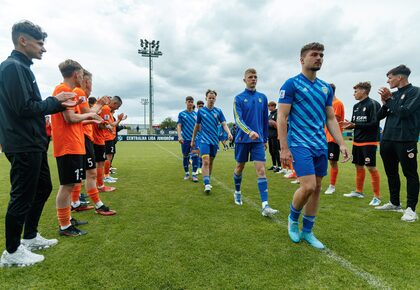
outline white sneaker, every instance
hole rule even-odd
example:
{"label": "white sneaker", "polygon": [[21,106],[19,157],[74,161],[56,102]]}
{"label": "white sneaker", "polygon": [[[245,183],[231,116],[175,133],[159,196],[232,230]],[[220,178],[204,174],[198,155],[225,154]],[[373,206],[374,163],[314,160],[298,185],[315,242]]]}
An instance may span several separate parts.
{"label": "white sneaker", "polygon": [[348,197],[364,198],[364,197],[363,193],[355,192],[357,191],[352,191],[351,193],[347,194],[343,194],[343,196]]}
{"label": "white sneaker", "polygon": [[38,233],[37,233],[36,237],[32,239],[23,239],[21,240],[21,244],[25,246],[29,251],[38,250],[52,247],[58,243],[58,239],[46,239],[43,237]]}
{"label": "white sneaker", "polygon": [[42,255],[37,254],[33,253],[25,248],[23,245],[20,245],[17,250],[13,253],[11,254],[7,252],[7,250],[4,251],[1,257],[0,262],[0,267],[7,267],[14,266],[23,267],[32,265],[36,263],[38,263],[44,260],[44,256]]}
{"label": "white sneaker", "polygon": [[243,204],[241,196],[241,192],[235,191],[234,196],[234,201],[236,205],[241,205]]}
{"label": "white sneaker", "polygon": [[369,205],[374,206],[379,206],[381,204],[381,200],[379,198],[375,197],[373,197],[373,198],[369,204]]}
{"label": "white sneaker", "polygon": [[418,216],[410,207],[406,207],[408,208],[404,211],[404,215],[401,218],[402,221],[411,222],[416,222],[414,221],[418,220]]}
{"label": "white sneaker", "polygon": [[117,181],[113,178],[109,176],[108,177],[104,177],[103,181],[107,183],[116,183]]}
{"label": "white sneaker", "polygon": [[284,176],[285,178],[289,178],[293,173],[293,170],[287,170],[287,171]]}
{"label": "white sneaker", "polygon": [[262,210],[261,215],[262,213],[262,216],[266,217],[270,217],[278,213],[278,210],[272,209],[270,206],[266,205]]}
{"label": "white sneaker", "polygon": [[300,184],[300,183],[299,179],[296,179],[290,182],[292,184]]}
{"label": "white sneaker", "polygon": [[388,211],[403,212],[401,205],[396,206],[390,202],[387,203],[381,206],[376,206],[375,209],[380,210]]}
{"label": "white sneaker", "polygon": [[283,168],[279,171],[275,173],[282,174],[286,174],[287,173],[287,169]]}
{"label": "white sneaker", "polygon": [[209,184],[206,184],[204,190],[205,193],[208,194],[209,194],[212,188],[213,187]]}
{"label": "white sneaker", "polygon": [[190,177],[189,174],[186,174],[183,179],[185,180],[189,180]]}
{"label": "white sneaker", "polygon": [[335,186],[330,184],[326,191],[325,190],[324,194],[329,195],[333,194],[335,191]]}

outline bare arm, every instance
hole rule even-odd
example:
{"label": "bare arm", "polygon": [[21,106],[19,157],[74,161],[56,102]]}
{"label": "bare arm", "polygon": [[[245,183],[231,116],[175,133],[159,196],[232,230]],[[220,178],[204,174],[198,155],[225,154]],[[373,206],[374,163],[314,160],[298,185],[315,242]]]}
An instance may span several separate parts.
{"label": "bare arm", "polygon": [[74,111],[75,110],[66,110],[62,112],[64,118],[66,122],[71,124],[76,123],[82,122],[82,121],[91,119],[98,120],[102,120],[102,118],[95,113],[76,114]]}
{"label": "bare arm", "polygon": [[222,122],[222,124],[224,131],[228,134],[228,138],[231,142],[233,139],[233,137],[230,131],[230,130],[227,125],[226,122]]}
{"label": "bare arm", "polygon": [[196,136],[199,129],[200,124],[198,124],[196,123],[194,127],[194,128],[191,140],[191,146],[194,147],[195,143]]}
{"label": "bare arm", "polygon": [[[178,141],[178,142],[182,144],[183,142],[182,134],[181,132],[182,128],[182,124],[180,123],[177,124]],[[194,139],[193,137],[192,139]]]}
{"label": "bare arm", "polygon": [[288,117],[290,112],[291,106],[290,104],[285,104],[279,103],[278,106],[277,124],[278,136],[278,140],[279,138],[281,148],[280,149],[280,158],[282,163],[288,164],[293,161],[293,156],[292,156],[288,146],[287,137],[287,127]]}

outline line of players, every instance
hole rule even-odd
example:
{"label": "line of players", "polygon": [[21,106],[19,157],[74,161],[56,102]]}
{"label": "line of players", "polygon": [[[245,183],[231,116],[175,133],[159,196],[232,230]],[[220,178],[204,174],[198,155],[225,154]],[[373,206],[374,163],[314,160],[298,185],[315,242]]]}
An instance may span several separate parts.
{"label": "line of players", "polygon": [[[418,89],[410,84],[407,79],[411,71],[403,65],[396,67],[387,73],[388,81],[391,88],[399,88],[398,92],[391,94],[389,89],[382,87],[379,91],[383,106],[369,97],[371,86],[369,82],[360,82],[354,86],[354,96],[358,103],[354,106],[351,121],[343,120],[344,109],[335,95],[335,86],[317,78],[316,73],[322,66],[324,54],[324,46],[319,43],[309,43],[302,48],[300,61],[302,66],[302,73],[287,80],[280,90],[278,118],[275,126],[277,130],[280,150],[280,164],[288,165],[293,163],[300,185],[294,195],[288,219],[288,231],[290,239],[296,243],[304,240],[314,248],[325,249],[324,244],[317,239],[312,231],[318,211],[322,177],[327,176],[328,158],[331,166],[331,184],[324,194],[332,194],[335,190],[335,184],[338,172],[337,162],[339,153],[343,154],[342,162],[346,162],[351,158],[342,135],[343,129],[354,129],[353,150],[353,162],[356,167],[356,190],[343,196],[362,198],[366,165],[371,176],[374,197],[369,204],[380,210],[403,212],[402,221],[412,222],[418,219],[415,209],[418,199],[418,177],[416,160],[418,131],[418,120],[413,118],[411,126],[417,133],[392,129],[409,117],[419,108]],[[262,203],[262,216],[271,216],[279,212],[268,205],[268,187],[265,172],[265,150],[267,146],[269,123],[267,97],[256,91],[257,75],[255,69],[247,69],[244,74],[245,90],[235,97],[233,107],[234,116],[238,131],[236,136],[234,182],[235,187],[234,200],[235,204],[242,205],[241,191],[242,173],[246,163],[253,160],[258,178],[258,187]],[[200,153],[203,158],[203,172],[204,190],[207,194],[211,192],[210,178],[218,148],[217,125],[221,124],[230,139],[232,138],[222,111],[214,106],[217,94],[214,90],[207,90],[206,95],[207,105],[196,113],[188,110],[188,102],[193,103],[193,98],[187,99],[187,110],[180,113],[178,120],[178,132],[184,158],[191,152]],[[387,117],[385,128],[387,136],[381,147],[381,153],[388,179],[391,201],[381,206],[379,173],[376,167],[376,154],[379,138],[379,120]],[[398,173],[398,162],[402,165],[404,173],[408,179],[407,192],[407,209],[403,211],[399,201],[400,183]],[[299,230],[299,217],[303,211],[302,231]],[[406,93],[410,100],[405,104]],[[196,140],[198,131],[202,135]],[[197,182],[197,177],[193,176],[193,181]],[[184,167],[186,174],[189,167]],[[394,139],[398,142],[387,142]]]}

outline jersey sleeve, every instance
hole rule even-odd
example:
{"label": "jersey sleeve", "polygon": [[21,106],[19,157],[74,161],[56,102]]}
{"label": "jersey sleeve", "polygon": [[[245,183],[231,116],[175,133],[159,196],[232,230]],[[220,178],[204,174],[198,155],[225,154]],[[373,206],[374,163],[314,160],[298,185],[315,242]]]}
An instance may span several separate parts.
{"label": "jersey sleeve", "polygon": [[181,124],[182,126],[182,116],[181,111],[178,115],[178,117],[177,124]]}
{"label": "jersey sleeve", "polygon": [[201,110],[199,110],[197,114],[196,124],[197,122],[197,124],[201,124],[202,117],[201,116]]}
{"label": "jersey sleeve", "polygon": [[268,101],[266,96],[264,94],[264,105],[263,122],[263,139],[264,143],[266,143],[268,139]]}
{"label": "jersey sleeve", "polygon": [[237,125],[245,134],[249,134],[252,131],[245,123],[242,116],[242,111],[241,102],[237,96],[236,96],[234,100],[233,108],[234,112],[234,118]]}
{"label": "jersey sleeve", "polygon": [[219,112],[219,122],[221,123],[226,122],[225,116],[224,115],[221,109]]}
{"label": "jersey sleeve", "polygon": [[279,98],[278,103],[288,104],[292,104],[292,103],[294,99],[295,91],[295,87],[292,79],[288,79],[283,85],[280,89],[279,94]]}
{"label": "jersey sleeve", "polygon": [[326,106],[332,106],[333,99],[334,97],[334,93],[332,88],[328,83],[328,94],[326,104]]}

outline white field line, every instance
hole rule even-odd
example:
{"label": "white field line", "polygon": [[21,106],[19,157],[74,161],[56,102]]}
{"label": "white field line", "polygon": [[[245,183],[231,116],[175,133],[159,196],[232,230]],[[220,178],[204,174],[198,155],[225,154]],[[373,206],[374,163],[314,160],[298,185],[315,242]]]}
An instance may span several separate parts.
{"label": "white field line", "polygon": [[[391,289],[391,287],[384,281],[378,277],[375,276],[352,264],[351,262],[337,254],[333,251],[327,248],[327,249],[318,252],[325,255],[325,256],[338,264],[343,268],[352,273],[356,276],[364,280],[372,287],[376,289]],[[217,185],[221,186],[227,192],[231,192],[233,197],[234,190],[214,177],[212,175],[212,181],[215,181]],[[243,201],[247,203],[253,207],[260,212],[262,208],[249,198],[243,196]],[[157,142],[152,142],[156,145],[163,150],[180,160],[182,159],[179,155],[163,147]],[[287,222],[274,216],[270,218],[274,221],[274,222],[283,227],[287,228]]]}

